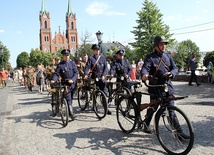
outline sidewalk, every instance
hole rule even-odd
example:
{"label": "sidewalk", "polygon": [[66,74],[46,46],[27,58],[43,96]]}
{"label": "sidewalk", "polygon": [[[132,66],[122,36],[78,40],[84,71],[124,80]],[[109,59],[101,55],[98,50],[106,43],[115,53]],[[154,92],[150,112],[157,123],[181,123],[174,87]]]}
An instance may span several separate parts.
{"label": "sidewalk", "polygon": [[[0,89],[0,99],[7,93],[1,93],[8,90],[7,106],[4,110],[0,109],[0,118],[3,126],[2,133],[0,137],[0,155],[22,155],[26,154],[37,155],[57,155],[61,154],[66,155],[82,155],[86,154],[93,155],[99,155],[103,154],[108,155],[138,155],[142,154],[153,155],[162,155],[167,153],[161,147],[154,134],[146,134],[141,131],[136,131],[130,134],[124,134],[120,129],[117,123],[115,109],[113,105],[110,108],[112,115],[108,115],[102,120],[98,120],[95,114],[91,111],[79,111],[77,100],[74,100],[74,108],[76,112],[77,118],[75,121],[69,123],[67,127],[63,128],[61,123],[61,119],[59,116],[54,118],[50,116],[51,112],[50,97],[47,92],[40,94],[34,88],[33,93],[29,93],[24,87],[19,86],[16,84],[9,83],[7,90]],[[181,96],[188,95],[189,98],[176,102],[176,106],[182,109],[187,115],[191,121],[195,132],[195,140],[194,147],[190,153],[191,155],[214,154],[214,143],[213,139],[214,135],[214,112],[214,84],[202,83],[201,87],[193,86],[188,86],[188,83],[184,82],[174,82],[176,95]],[[147,103],[149,99],[148,96],[143,96],[143,100]],[[144,85],[142,90],[146,89]]]}

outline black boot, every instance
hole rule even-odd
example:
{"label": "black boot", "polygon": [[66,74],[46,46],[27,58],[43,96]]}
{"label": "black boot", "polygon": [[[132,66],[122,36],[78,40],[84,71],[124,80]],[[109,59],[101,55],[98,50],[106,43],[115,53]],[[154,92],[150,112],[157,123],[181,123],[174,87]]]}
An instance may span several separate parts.
{"label": "black boot", "polygon": [[75,115],[73,111],[73,107],[69,105],[69,115],[72,121],[74,120],[76,116]]}
{"label": "black boot", "polygon": [[184,133],[183,132],[183,131],[178,120],[176,116],[173,118],[172,119],[172,124],[176,131],[177,131],[177,135],[180,140],[186,140],[190,139],[190,136],[189,136]]}
{"label": "black boot", "polygon": [[151,133],[150,124],[150,123],[152,119],[153,114],[154,112],[152,108],[151,108],[147,110],[147,113],[145,117],[146,117],[145,120],[143,127],[143,132],[147,133]]}

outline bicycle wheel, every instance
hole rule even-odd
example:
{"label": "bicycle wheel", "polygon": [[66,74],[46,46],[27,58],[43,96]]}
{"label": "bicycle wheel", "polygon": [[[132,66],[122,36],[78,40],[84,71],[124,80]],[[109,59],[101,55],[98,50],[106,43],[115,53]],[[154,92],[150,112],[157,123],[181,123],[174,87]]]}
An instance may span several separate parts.
{"label": "bicycle wheel", "polygon": [[[131,94],[130,90],[126,87],[122,87],[120,92],[119,93],[127,94]],[[119,95],[115,95],[115,97],[114,102],[116,106],[118,101],[118,100],[120,96]]]}
{"label": "bicycle wheel", "polygon": [[107,101],[105,93],[100,90],[96,90],[95,93],[95,100],[93,105],[94,111],[96,115],[99,119],[102,119],[106,116],[107,112]]}
{"label": "bicycle wheel", "polygon": [[69,116],[68,105],[66,100],[65,97],[62,101],[62,103],[60,109],[60,113],[62,121],[64,127],[67,126],[69,118]]}
{"label": "bicycle wheel", "polygon": [[58,111],[57,107],[57,103],[55,102],[57,102],[56,98],[56,94],[52,93],[51,98],[51,102],[52,112],[52,116],[55,117]]}
{"label": "bicycle wheel", "polygon": [[89,99],[88,93],[86,92],[88,92],[85,88],[84,90],[84,86],[82,86],[78,88],[78,101],[79,107],[83,112],[85,110],[87,106],[87,102]]}
{"label": "bicycle wheel", "polygon": [[120,97],[118,100],[116,110],[117,121],[119,126],[124,133],[130,133],[135,129],[137,122],[138,117],[137,106],[134,101],[135,100],[124,97]]}
{"label": "bicycle wheel", "polygon": [[158,140],[165,151],[169,153],[169,154],[178,155],[188,154],[192,148],[193,147],[194,139],[194,132],[191,124],[189,120],[183,111],[178,108],[174,106],[167,106],[167,108],[160,109],[157,113],[155,117],[155,119],[156,131]]}

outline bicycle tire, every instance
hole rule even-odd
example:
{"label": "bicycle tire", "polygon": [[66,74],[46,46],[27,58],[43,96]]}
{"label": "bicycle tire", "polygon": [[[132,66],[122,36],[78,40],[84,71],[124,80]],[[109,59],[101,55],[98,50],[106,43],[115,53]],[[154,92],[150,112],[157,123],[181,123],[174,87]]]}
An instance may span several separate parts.
{"label": "bicycle tire", "polygon": [[52,92],[51,99],[51,103],[52,111],[52,115],[54,118],[57,114],[58,109],[57,108],[56,97]]}
{"label": "bicycle tire", "polygon": [[[123,87],[121,88],[122,92],[119,93],[127,94],[131,94],[131,92],[127,87]],[[118,100],[120,96],[119,95],[115,95],[115,97],[114,102],[116,106],[118,101]]]}
{"label": "bicycle tire", "polygon": [[78,88],[78,103],[79,107],[83,112],[85,110],[87,106],[87,102],[89,99],[89,97],[86,88],[85,90],[83,86],[82,86]]}
{"label": "bicycle tire", "polygon": [[93,108],[95,113],[98,118],[98,119],[102,119],[106,116],[107,112],[107,101],[106,96],[104,92],[100,90],[96,90],[95,93],[95,99],[93,104]]}
{"label": "bicycle tire", "polygon": [[62,121],[63,127],[66,127],[68,123],[69,117],[69,113],[68,106],[67,102],[65,98],[63,98],[62,103],[60,109],[60,113]]}
{"label": "bicycle tire", "polygon": [[[160,108],[155,117],[155,120],[156,132],[158,140],[161,145],[166,152],[173,155],[179,155],[188,154],[191,150],[193,146],[194,142],[194,132],[191,124],[188,118],[184,112],[178,108],[174,106],[168,106],[165,108],[161,109]],[[173,123],[172,118],[170,114],[173,111],[176,115],[176,117],[173,117],[177,119],[179,123]]]}
{"label": "bicycle tire", "polygon": [[124,133],[129,133],[133,132],[137,124],[138,115],[138,111],[137,106],[133,99],[132,99],[125,97],[121,96],[123,97],[120,97],[117,103],[116,110],[116,115],[118,124],[121,129]]}

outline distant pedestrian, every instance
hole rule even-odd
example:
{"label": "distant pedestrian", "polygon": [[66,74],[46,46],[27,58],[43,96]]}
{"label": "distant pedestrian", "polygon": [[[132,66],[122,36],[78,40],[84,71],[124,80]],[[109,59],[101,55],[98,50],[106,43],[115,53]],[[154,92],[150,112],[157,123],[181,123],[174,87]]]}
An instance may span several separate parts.
{"label": "distant pedestrian", "polygon": [[140,60],[138,63],[137,68],[137,72],[141,73],[140,72],[144,63],[144,62],[141,57]]}
{"label": "distant pedestrian", "polygon": [[39,91],[42,95],[43,92],[43,89],[45,77],[46,76],[45,71],[42,64],[39,64],[37,68],[38,70],[36,76],[36,80],[37,84],[39,87]]}
{"label": "distant pedestrian", "polygon": [[4,88],[8,87],[7,86],[8,72],[6,69],[5,71],[3,67],[1,71],[0,70],[0,75],[2,82],[3,89]]}
{"label": "distant pedestrian", "polygon": [[132,67],[131,76],[132,81],[136,81],[137,65],[136,67],[135,59],[134,61],[133,59],[131,66]]}
{"label": "distant pedestrian", "polygon": [[189,61],[188,66],[190,68],[191,72],[191,76],[189,82],[189,86],[193,86],[192,81],[193,83],[193,79],[194,79],[198,87],[199,86],[202,84],[198,83],[197,76],[195,73],[197,66],[197,59],[195,54],[193,51],[192,56]]}
{"label": "distant pedestrian", "polygon": [[21,85],[19,86],[23,86],[23,72],[22,67],[19,67],[18,71],[17,69],[18,77],[18,83]]}
{"label": "distant pedestrian", "polygon": [[210,61],[207,67],[207,71],[208,81],[210,83],[212,83],[212,79],[213,69],[213,63]]}
{"label": "distant pedestrian", "polygon": [[32,66],[29,66],[27,71],[26,72],[27,84],[28,90],[32,92],[32,89],[34,85],[34,77],[35,79],[34,74],[35,70],[34,69]]}

